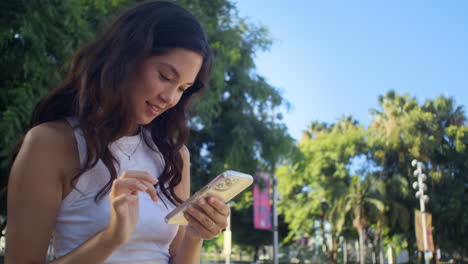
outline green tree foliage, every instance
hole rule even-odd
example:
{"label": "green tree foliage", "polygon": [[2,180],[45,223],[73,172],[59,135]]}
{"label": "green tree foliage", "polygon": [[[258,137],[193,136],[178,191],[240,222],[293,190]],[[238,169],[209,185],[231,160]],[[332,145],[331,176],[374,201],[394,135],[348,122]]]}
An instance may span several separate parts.
{"label": "green tree foliage", "polygon": [[282,199],[280,203],[280,212],[285,215],[285,219],[291,231],[288,239],[297,239],[306,234],[313,236],[316,230],[315,220],[321,222],[322,239],[326,240],[323,224],[324,219],[332,224],[330,248],[327,243],[323,243],[326,249],[324,253],[328,258],[330,262],[336,262],[336,245],[338,234],[342,227],[335,225],[336,221],[330,221],[332,216],[329,211],[339,199],[345,195],[353,177],[349,169],[352,165],[353,158],[367,154],[366,140],[366,130],[350,117],[345,117],[335,124],[327,125],[320,123],[312,123],[309,130],[305,134],[298,146],[300,152],[293,159],[291,164],[278,169],[279,189]]}
{"label": "green tree foliage", "polygon": [[[435,242],[444,251],[452,253],[456,251],[463,254],[468,247],[466,240],[468,222],[458,219],[466,219],[466,212],[461,205],[467,201],[466,195],[468,183],[467,170],[467,156],[466,147],[468,143],[466,135],[466,118],[463,108],[455,105],[454,99],[440,96],[433,100],[428,100],[422,104],[418,104],[417,100],[406,95],[398,95],[392,91],[379,98],[383,111],[374,111],[375,120],[370,128],[373,142],[374,158],[378,164],[382,166],[381,177],[386,182],[387,198],[406,208],[411,214],[410,219],[414,219],[413,210],[420,207],[414,196],[414,191],[409,188],[416,179],[412,176],[414,168],[410,166],[411,160],[415,158],[424,162],[429,167],[427,185],[430,198],[427,208],[433,215],[434,234]],[[402,235],[411,247],[415,245],[413,232],[403,232],[402,224],[392,225],[391,232],[398,236]],[[410,230],[414,230],[414,223],[410,220]],[[396,208],[392,207],[393,213],[398,215]]]}
{"label": "green tree foliage", "polygon": [[[335,124],[312,122],[298,146],[299,152],[288,164],[276,170],[281,179],[280,190],[282,198],[280,211],[284,214],[291,231],[288,238],[300,238],[305,232],[312,236],[317,228],[316,224],[323,216],[331,227],[331,240],[325,246],[330,262],[334,259],[332,252],[336,242],[333,238],[340,235],[350,238],[354,237],[347,230],[354,228],[358,233],[362,245],[366,236],[366,230],[372,230],[369,235],[373,243],[382,243],[398,251],[406,247],[411,255],[416,249],[414,226],[414,209],[419,209],[419,201],[414,197],[415,191],[410,188],[415,179],[411,165],[413,158],[422,161],[428,166],[427,194],[431,197],[426,209],[433,214],[434,237],[436,245],[445,252],[465,255],[468,247],[466,239],[468,227],[467,212],[462,205],[467,203],[468,173],[466,116],[462,106],[456,106],[454,99],[440,96],[433,100],[428,100],[421,104],[415,98],[390,91],[379,98],[380,110],[371,110],[373,121],[367,129],[360,126],[350,118],[341,119]],[[321,200],[327,203],[327,212],[324,216]],[[366,261],[363,254],[360,262]]]}

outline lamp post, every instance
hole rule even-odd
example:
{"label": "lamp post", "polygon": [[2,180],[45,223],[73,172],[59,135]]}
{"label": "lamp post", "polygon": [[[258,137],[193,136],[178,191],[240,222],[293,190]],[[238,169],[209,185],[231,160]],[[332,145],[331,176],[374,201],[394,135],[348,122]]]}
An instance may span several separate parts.
{"label": "lamp post", "polygon": [[[278,179],[276,173],[275,174],[276,168],[276,162],[277,158],[273,158],[272,167],[272,178],[273,182],[272,186],[273,210],[273,237],[273,264],[279,264],[279,246],[278,225],[278,190],[277,192]],[[271,112],[272,110],[271,116],[273,128],[275,124],[275,118],[281,121],[283,117],[281,113],[275,114],[275,110],[272,104]]]}
{"label": "lamp post", "polygon": [[411,164],[415,169],[413,174],[418,180],[413,183],[413,188],[417,191],[415,195],[417,199],[419,199],[420,203],[421,215],[422,215],[421,219],[423,238],[424,254],[425,264],[429,264],[429,258],[427,253],[428,249],[428,243],[426,225],[425,209],[425,205],[429,200],[429,196],[424,194],[427,189],[427,185],[423,183],[427,179],[427,175],[422,172],[425,168],[423,163],[416,160],[413,160]]}

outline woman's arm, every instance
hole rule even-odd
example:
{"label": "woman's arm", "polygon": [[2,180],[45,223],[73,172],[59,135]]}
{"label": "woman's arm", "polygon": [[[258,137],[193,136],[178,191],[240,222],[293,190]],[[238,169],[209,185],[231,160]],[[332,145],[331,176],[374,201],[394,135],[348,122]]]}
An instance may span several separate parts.
{"label": "woman's arm", "polygon": [[[185,238],[186,226],[179,226],[179,229],[175,237],[171,243],[169,251],[171,256],[171,263],[199,263],[200,257],[200,253],[203,241],[204,240],[198,239],[193,240],[195,241],[190,241]],[[184,146],[180,152],[183,160],[182,179],[180,184],[175,187],[175,191],[178,196],[183,200],[187,200],[190,196],[190,155],[188,149]]]}
{"label": "woman's arm", "polygon": [[[209,199],[199,199],[197,203],[200,208],[190,208],[184,213],[184,217],[188,220],[189,226],[180,226],[179,231],[172,243],[170,251],[171,255],[172,263],[178,264],[189,263],[200,263],[200,256],[203,240],[211,239],[218,235],[227,225],[227,218],[229,215],[229,207],[222,201],[215,197],[209,197]],[[190,162],[188,150],[185,147],[180,151],[184,162],[182,176],[182,180],[179,191],[183,192],[182,198],[188,199],[190,190]]]}
{"label": "woman's arm", "polygon": [[[74,162],[73,157],[70,153],[77,149],[72,136],[71,128],[67,128],[62,124],[56,122],[52,123],[46,123],[33,128],[27,134],[11,170],[8,188],[8,222],[6,240],[6,263],[45,263],[48,245],[54,228],[56,215],[59,209],[63,194],[65,174],[70,172],[70,168]],[[103,235],[97,235],[92,240],[101,242],[105,240]],[[102,250],[102,258],[97,257],[92,260],[102,260],[107,257],[106,250]],[[108,249],[115,247],[109,243]],[[55,263],[67,263],[62,260]]]}
{"label": "woman's arm", "polygon": [[[71,176],[79,166],[79,157],[72,130],[65,122],[52,122],[39,125],[28,132],[12,168],[8,188],[8,222],[6,240],[6,247],[5,264],[22,264],[45,263],[48,245],[55,225],[55,219],[61,203],[69,187]],[[115,249],[125,242],[118,228],[112,228],[111,224],[74,250],[68,254],[51,262],[55,264],[76,263],[101,263],[112,254]],[[128,208],[128,204],[135,203],[135,198],[130,195],[120,194],[113,200],[112,208]],[[140,190],[136,184],[123,182],[126,186],[112,189],[128,190],[129,189]]]}

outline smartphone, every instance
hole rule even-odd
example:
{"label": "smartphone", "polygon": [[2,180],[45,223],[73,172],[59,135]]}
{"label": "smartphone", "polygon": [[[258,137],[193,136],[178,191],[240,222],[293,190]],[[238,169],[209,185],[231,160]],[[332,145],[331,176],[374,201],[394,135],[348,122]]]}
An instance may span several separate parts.
{"label": "smartphone", "polygon": [[196,203],[197,199],[201,197],[215,196],[221,198],[225,202],[229,201],[253,183],[253,177],[250,175],[230,170],[228,170],[219,175],[215,178],[208,184],[200,190],[193,195],[187,200],[168,214],[165,218],[165,222],[168,224],[179,225],[187,225],[188,223],[186,219],[184,218],[183,213],[187,206],[193,203]]}

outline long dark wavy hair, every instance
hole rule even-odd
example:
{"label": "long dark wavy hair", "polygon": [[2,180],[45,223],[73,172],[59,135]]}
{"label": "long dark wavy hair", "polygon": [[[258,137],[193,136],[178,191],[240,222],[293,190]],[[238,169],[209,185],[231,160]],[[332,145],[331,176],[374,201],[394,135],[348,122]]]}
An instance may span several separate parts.
{"label": "long dark wavy hair", "polygon": [[109,144],[125,134],[135,123],[129,103],[126,99],[129,92],[125,82],[135,68],[148,57],[167,54],[174,48],[183,48],[199,53],[203,58],[203,62],[194,84],[185,91],[177,105],[158,116],[149,124],[144,126],[143,130],[150,131],[151,139],[143,134],[145,144],[157,151],[149,144],[152,140],[163,156],[165,167],[159,178],[160,191],[174,204],[183,202],[174,192],[174,188],[181,182],[183,161],[179,152],[189,135],[187,110],[190,98],[201,91],[207,85],[213,62],[213,56],[201,24],[191,13],[174,3],[165,1],[158,1],[139,5],[122,14],[106,31],[93,42],[81,48],[73,58],[67,77],[61,85],[52,91],[36,105],[31,118],[30,128],[45,122],[60,120],[70,117],[76,118],[86,140],[87,154],[85,164],[73,178],[71,184],[76,189],[76,182],[83,173],[92,168],[101,160],[110,172],[110,179],[95,197],[96,202],[110,192],[113,180],[117,178],[116,164],[117,160],[109,149]]}

